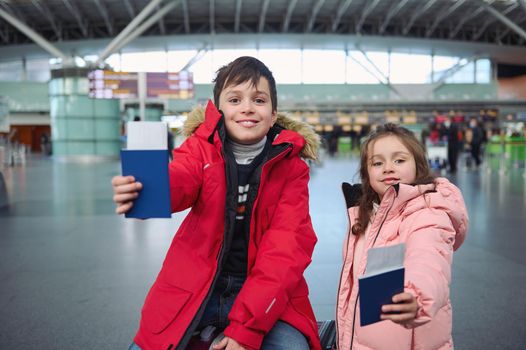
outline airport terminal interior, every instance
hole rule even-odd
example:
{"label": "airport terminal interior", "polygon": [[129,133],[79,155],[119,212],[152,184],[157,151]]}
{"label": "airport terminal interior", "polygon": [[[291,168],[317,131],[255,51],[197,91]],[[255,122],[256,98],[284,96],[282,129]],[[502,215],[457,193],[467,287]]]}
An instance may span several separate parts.
{"label": "airport terminal interior", "polygon": [[177,148],[186,140],[181,132],[189,112],[213,98],[213,81],[216,70],[240,56],[255,56],[267,65],[277,81],[278,111],[310,125],[322,140],[317,161],[310,162],[309,196],[310,215],[318,241],[305,275],[317,320],[334,320],[344,241],[349,229],[346,205],[341,188],[342,182],[359,183],[360,146],[368,133],[387,121],[409,128],[425,146],[430,167],[435,175],[445,177],[461,190],[470,216],[469,230],[465,242],[453,255],[451,301],[453,308],[453,338],[456,349],[525,349],[526,269],[526,0],[127,0],[48,0],[0,1],[0,349],[128,349],[138,328],[143,302],[162,265],[166,252],[188,211],[173,213],[171,218],[131,219],[115,213],[111,177],[121,174],[120,150],[127,147],[129,123],[159,122],[167,131],[168,148]]}

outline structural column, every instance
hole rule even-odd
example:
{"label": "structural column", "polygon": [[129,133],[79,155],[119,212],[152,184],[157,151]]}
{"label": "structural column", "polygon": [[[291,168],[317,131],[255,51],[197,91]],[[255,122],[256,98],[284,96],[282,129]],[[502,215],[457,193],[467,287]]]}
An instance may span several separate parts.
{"label": "structural column", "polygon": [[76,68],[66,68],[52,71],[49,87],[53,153],[54,157],[65,160],[98,160],[108,158],[117,158],[121,147],[120,134],[120,122],[119,101],[115,99],[94,99],[89,97],[88,69],[75,67]]}

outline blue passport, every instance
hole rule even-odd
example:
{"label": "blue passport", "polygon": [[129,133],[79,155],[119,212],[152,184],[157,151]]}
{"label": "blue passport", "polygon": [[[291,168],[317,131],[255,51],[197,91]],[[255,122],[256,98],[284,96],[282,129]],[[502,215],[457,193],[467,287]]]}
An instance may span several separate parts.
{"label": "blue passport", "polygon": [[137,181],[142,183],[143,187],[130,210],[125,215],[126,218],[137,218],[141,219],[154,218],[171,218],[170,193],[168,170],[169,157],[168,150],[121,150],[121,163],[123,176],[133,175]]}
{"label": "blue passport", "polygon": [[364,326],[381,321],[380,317],[382,305],[392,304],[392,296],[404,292],[404,267],[400,267],[395,269],[365,277],[360,277],[359,280],[360,324]]}

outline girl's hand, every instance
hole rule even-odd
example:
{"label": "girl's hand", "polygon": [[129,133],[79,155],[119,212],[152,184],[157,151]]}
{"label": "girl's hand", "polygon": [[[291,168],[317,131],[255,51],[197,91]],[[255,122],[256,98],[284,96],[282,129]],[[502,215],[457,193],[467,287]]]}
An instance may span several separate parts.
{"label": "girl's hand", "polygon": [[247,350],[243,347],[233,339],[228,337],[224,337],[219,343],[213,346],[213,350],[219,350],[223,349],[228,350]]}
{"label": "girl's hand", "polygon": [[398,324],[406,324],[411,322],[415,319],[418,309],[416,298],[412,294],[408,293],[401,293],[396,295],[392,297],[393,304],[385,305],[382,306],[381,320],[390,320]]}
{"label": "girl's hand", "polygon": [[138,196],[139,192],[142,188],[142,183],[136,182],[133,176],[115,176],[112,180],[112,184],[114,193],[113,200],[117,205],[116,212],[117,214],[121,214],[125,213],[130,210],[133,204],[133,200],[135,200]]}

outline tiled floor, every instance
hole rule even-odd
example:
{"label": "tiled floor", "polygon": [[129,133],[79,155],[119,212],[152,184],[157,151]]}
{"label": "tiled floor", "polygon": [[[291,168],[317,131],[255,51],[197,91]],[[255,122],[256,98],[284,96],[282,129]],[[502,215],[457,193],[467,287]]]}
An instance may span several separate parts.
{"label": "tiled floor", "polygon": [[[2,170],[8,187],[10,207],[0,211],[0,349],[125,349],[130,343],[137,325],[143,299],[161,264],[165,253],[184,213],[175,214],[172,220],[153,219],[144,221],[128,220],[113,214],[114,207],[111,201],[110,177],[119,172],[119,163],[70,164],[32,155],[25,165]],[[515,168],[503,174],[482,167],[481,171],[462,169],[452,179],[463,191],[471,218],[471,228],[466,242],[455,255],[452,294],[454,310],[454,341],[457,349],[526,349],[526,328],[524,324],[526,309],[526,181],[523,168]],[[311,291],[311,297],[318,319],[333,318],[341,255],[341,243],[347,227],[344,201],[340,194],[340,182],[357,180],[357,160],[349,158],[334,158],[313,169],[311,177],[311,214],[319,240],[311,265],[306,273]]]}

